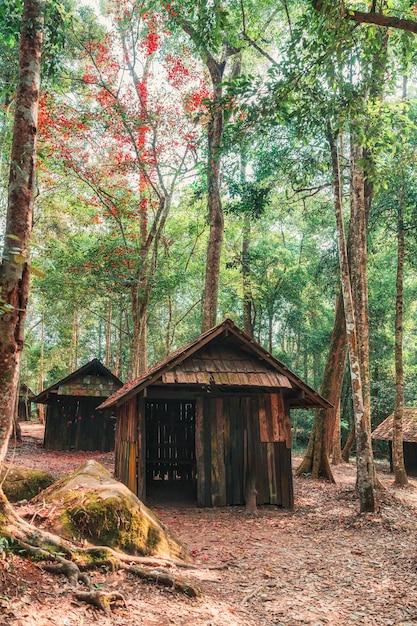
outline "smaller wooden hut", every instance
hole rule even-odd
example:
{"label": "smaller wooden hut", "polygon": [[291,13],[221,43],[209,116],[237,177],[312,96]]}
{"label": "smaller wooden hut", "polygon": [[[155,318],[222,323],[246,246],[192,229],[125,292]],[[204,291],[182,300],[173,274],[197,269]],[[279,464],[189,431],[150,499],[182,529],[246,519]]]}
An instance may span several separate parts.
{"label": "smaller wooden hut", "polygon": [[[411,475],[417,476],[417,408],[409,407],[405,407],[403,417],[403,440],[404,462],[407,473]],[[389,442],[390,448],[390,456],[392,461],[392,437],[394,413],[391,413],[372,433],[372,438],[376,440],[384,440]],[[391,463],[392,470],[392,462]]]}
{"label": "smaller wooden hut", "polygon": [[29,421],[31,417],[31,404],[35,395],[33,391],[25,384],[21,383],[19,387],[18,402],[18,421]]}
{"label": "smaller wooden hut", "polygon": [[293,506],[290,408],[331,407],[329,403],[251,338],[235,326],[231,320],[226,320],[167,357],[135,380],[128,383],[102,404],[102,408],[113,407],[117,415],[115,450],[115,474],[145,503],[149,495],[163,492],[176,493],[179,498],[192,495],[198,506],[206,507],[244,504],[253,484],[257,493],[257,504],[272,504],[288,508]]}
{"label": "smaller wooden hut", "polygon": [[36,403],[46,404],[44,445],[47,450],[61,450],[110,451],[114,449],[115,418],[113,410],[97,411],[97,406],[116,391],[122,387],[123,383],[108,369],[99,360],[95,358],[69,375],[43,391],[31,400]]}

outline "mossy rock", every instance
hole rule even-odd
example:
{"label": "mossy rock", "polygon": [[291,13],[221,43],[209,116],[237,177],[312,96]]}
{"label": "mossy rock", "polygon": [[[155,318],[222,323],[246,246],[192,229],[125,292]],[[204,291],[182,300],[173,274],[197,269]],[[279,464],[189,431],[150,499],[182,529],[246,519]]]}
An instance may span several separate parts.
{"label": "mossy rock", "polygon": [[52,522],[52,530],[67,539],[111,547],[131,555],[154,556],[165,558],[186,560],[188,557],[185,549],[159,520],[125,485],[114,479],[104,467],[95,461],[89,460],[71,474],[61,479],[37,497],[34,501],[41,500],[54,505],[48,519]]}
{"label": "mossy rock", "polygon": [[16,502],[24,500],[30,500],[57,480],[52,475],[44,471],[18,466],[3,466],[0,475],[0,480],[3,484],[3,491],[10,502]]}

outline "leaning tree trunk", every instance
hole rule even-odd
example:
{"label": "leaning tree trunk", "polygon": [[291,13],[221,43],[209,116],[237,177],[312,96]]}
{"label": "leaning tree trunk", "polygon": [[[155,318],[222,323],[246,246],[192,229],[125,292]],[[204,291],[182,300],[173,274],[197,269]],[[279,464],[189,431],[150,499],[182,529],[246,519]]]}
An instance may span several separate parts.
{"label": "leaning tree trunk", "polygon": [[4,460],[13,423],[13,416],[17,391],[21,353],[23,347],[24,327],[29,286],[29,267],[28,262],[29,244],[31,233],[34,195],[36,140],[37,135],[41,53],[44,16],[44,0],[25,0],[22,17],[19,56],[19,74],[16,101],[10,170],[8,202],[4,250],[0,268],[0,313],[0,465]]}
{"label": "leaning tree trunk", "polygon": [[403,444],[403,431],[404,395],[403,349],[403,286],[404,264],[404,222],[403,213],[404,191],[404,185],[402,180],[399,200],[397,224],[397,262],[396,295],[395,336],[395,373],[396,377],[395,390],[395,408],[393,421],[392,444],[392,458],[395,481],[394,485],[403,486],[408,484],[407,476],[404,463]]}
{"label": "leaning tree trunk", "polygon": [[[327,135],[331,152],[334,187],[335,213],[338,236],[339,257],[346,326],[346,333],[349,352],[350,367],[352,386],[357,456],[357,485],[361,512],[374,511],[376,504],[375,500],[374,467],[370,439],[370,433],[367,427],[364,405],[363,393],[355,317],[347,251],[344,229],[342,202],[342,191],[340,177],[339,157],[336,142],[336,137],[329,121]],[[361,249],[353,251],[354,254],[363,255],[365,250]]]}

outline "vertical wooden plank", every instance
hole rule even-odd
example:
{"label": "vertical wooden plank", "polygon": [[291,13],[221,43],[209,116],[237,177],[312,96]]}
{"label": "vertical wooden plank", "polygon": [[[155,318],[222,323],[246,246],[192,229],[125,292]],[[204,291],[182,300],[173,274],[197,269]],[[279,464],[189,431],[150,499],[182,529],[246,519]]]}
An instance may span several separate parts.
{"label": "vertical wooden plank", "polygon": [[265,504],[269,502],[267,465],[266,464],[265,445],[261,442],[260,433],[260,423],[259,414],[262,405],[264,409],[264,400],[262,395],[258,395],[251,399],[251,427],[252,448],[254,457],[256,477],[256,488],[258,492],[257,501],[258,504]]}
{"label": "vertical wooden plank", "polygon": [[286,443],[286,448],[291,450],[292,444],[292,439],[291,422],[289,404],[288,402],[285,402],[284,398],[280,395],[281,401],[281,406],[280,411],[282,411],[282,428],[281,426],[282,434],[282,440]]}
{"label": "vertical wooden plank", "polygon": [[135,447],[137,455],[137,464],[136,468],[137,472],[137,480],[136,493],[139,499],[145,502],[146,500],[146,459],[147,455],[146,444],[146,399],[142,396],[138,396],[132,399],[131,406],[132,413],[136,405],[136,435],[137,443]]}
{"label": "vertical wooden plank", "polygon": [[209,404],[209,412],[208,419],[210,430],[211,463],[211,506],[219,506],[219,473],[217,437],[217,418],[216,414],[217,404],[217,399],[210,399]]}
{"label": "vertical wooden plank", "polygon": [[232,488],[231,493],[231,504],[235,505],[242,504],[242,489],[241,485],[242,481],[243,465],[243,457],[242,459],[242,463],[240,463],[241,454],[239,436],[239,427],[238,423],[239,415],[239,409],[238,398],[231,396],[229,405],[230,409],[230,456],[231,478],[231,484]]}
{"label": "vertical wooden plank", "polygon": [[271,419],[272,439],[269,441],[277,442],[281,440],[280,435],[279,421],[280,421],[278,406],[278,395],[279,394],[275,393],[270,394],[271,408]]}
{"label": "vertical wooden plank", "polygon": [[279,466],[282,498],[282,504],[283,508],[293,508],[293,486],[292,479],[291,456],[291,449],[287,448],[284,442],[275,443],[276,448],[277,446],[276,452],[280,460]]}
{"label": "vertical wooden plank", "polygon": [[266,416],[265,396],[259,396],[259,419],[260,441],[263,442],[268,442],[268,436]]}
{"label": "vertical wooden plank", "polygon": [[212,466],[211,433],[212,407],[213,400],[210,398],[203,398],[203,421],[204,443],[203,449],[204,453],[204,471],[205,475],[204,494],[204,506],[211,507],[212,505]]}
{"label": "vertical wooden plank", "polygon": [[224,430],[224,453],[225,469],[226,491],[226,504],[230,506],[233,502],[233,485],[231,459],[231,435],[230,398],[226,396],[223,400]]}
{"label": "vertical wooden plank", "polygon": [[204,435],[203,412],[203,399],[199,396],[196,401],[195,432],[196,465],[197,471],[197,506],[204,507],[205,503],[204,491],[205,485],[205,475],[204,452]]}
{"label": "vertical wooden plank", "polygon": [[269,493],[269,504],[281,504],[280,502],[278,503],[278,499],[276,475],[275,459],[274,450],[274,444],[270,442],[266,444],[267,448],[268,475]]}
{"label": "vertical wooden plank", "polygon": [[218,506],[226,506],[226,473],[225,462],[224,423],[224,399],[219,397],[216,401],[216,421],[217,443],[218,473],[218,482],[219,492],[218,490],[219,499]]}

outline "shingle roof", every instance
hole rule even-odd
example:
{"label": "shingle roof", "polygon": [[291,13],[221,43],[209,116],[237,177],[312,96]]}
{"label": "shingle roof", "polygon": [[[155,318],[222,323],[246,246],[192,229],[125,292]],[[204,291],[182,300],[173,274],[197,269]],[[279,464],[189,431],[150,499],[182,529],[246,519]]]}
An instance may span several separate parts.
{"label": "shingle roof", "polygon": [[[305,383],[282,363],[276,359],[249,336],[238,328],[229,318],[177,350],[150,368],[142,375],[126,384],[101,404],[99,408],[105,408],[123,403],[146,387],[158,381],[158,384],[213,384],[226,386],[276,388],[293,389],[300,392],[302,398],[296,406],[330,408],[331,404]],[[226,340],[221,343],[215,340]],[[227,348],[223,347],[227,342]]]}
{"label": "shingle roof", "polygon": [[[405,407],[403,417],[403,441],[408,442],[417,442],[417,408],[411,407]],[[386,440],[392,440],[393,418],[395,413],[392,413],[373,431],[371,435],[373,439]]]}
{"label": "shingle roof", "polygon": [[31,399],[32,402],[37,403],[45,403],[50,392],[55,390],[77,376],[97,373],[111,379],[118,385],[122,386],[123,382],[117,377],[98,359],[93,359],[65,377],[39,393],[39,394]]}

